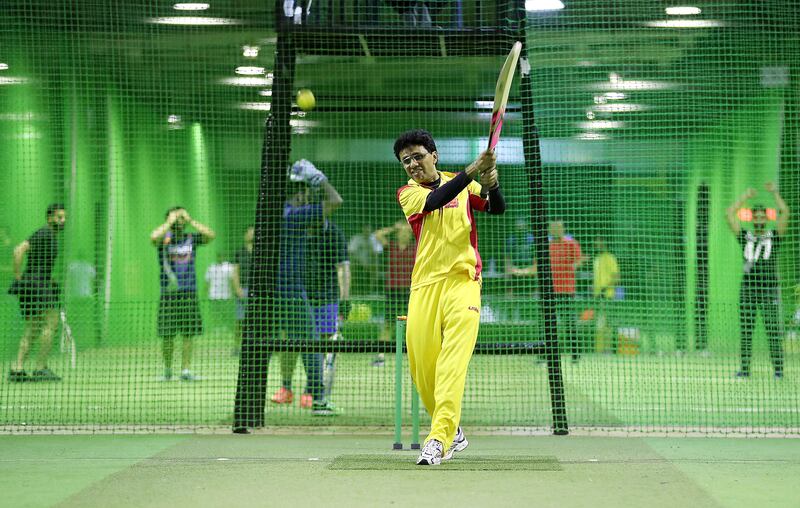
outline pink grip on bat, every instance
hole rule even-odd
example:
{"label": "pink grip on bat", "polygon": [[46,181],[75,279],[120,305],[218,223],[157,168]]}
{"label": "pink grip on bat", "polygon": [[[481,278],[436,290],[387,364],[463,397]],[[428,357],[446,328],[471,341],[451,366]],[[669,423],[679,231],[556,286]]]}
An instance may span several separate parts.
{"label": "pink grip on bat", "polygon": [[504,108],[503,110],[499,110],[492,115],[489,143],[488,149],[493,150],[498,143],[502,127],[503,120]]}

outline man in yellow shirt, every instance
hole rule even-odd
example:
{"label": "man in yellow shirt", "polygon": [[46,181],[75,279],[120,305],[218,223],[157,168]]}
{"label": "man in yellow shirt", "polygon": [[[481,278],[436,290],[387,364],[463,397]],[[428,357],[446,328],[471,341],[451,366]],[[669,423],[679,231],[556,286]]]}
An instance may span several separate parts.
{"label": "man in yellow shirt", "polygon": [[616,353],[617,346],[616,333],[613,324],[613,320],[609,318],[609,313],[610,302],[615,298],[616,288],[619,281],[620,273],[616,257],[609,251],[604,238],[599,237],[595,239],[595,248],[597,253],[593,261],[593,293],[598,305],[598,310],[596,318],[596,332],[598,340],[605,342],[610,336],[612,352]]}
{"label": "man in yellow shirt", "polygon": [[[474,215],[475,210],[500,215],[505,211],[505,204],[497,181],[496,158],[492,150],[484,152],[461,173],[449,173],[437,171],[438,154],[434,140],[426,130],[413,130],[403,134],[395,141],[394,152],[411,180],[397,191],[397,198],[416,238],[417,249],[411,284],[406,337],[411,374],[423,402],[432,419],[431,429],[417,462],[421,465],[435,465],[452,457],[453,453],[465,449],[468,443],[460,428],[461,404],[468,366],[477,337],[480,314],[481,261],[477,244],[477,231]],[[480,175],[481,184],[472,180]]]}

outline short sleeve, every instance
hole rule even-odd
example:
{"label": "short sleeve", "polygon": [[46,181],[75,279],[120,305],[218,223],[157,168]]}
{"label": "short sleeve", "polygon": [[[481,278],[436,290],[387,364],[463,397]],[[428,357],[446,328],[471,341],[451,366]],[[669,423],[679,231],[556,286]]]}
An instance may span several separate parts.
{"label": "short sleeve", "polygon": [[424,213],[424,209],[427,198],[431,191],[420,186],[412,185],[407,185],[399,189],[397,193],[398,200],[405,215],[407,220],[410,220],[413,216]]}
{"label": "short sleeve", "polygon": [[44,247],[45,239],[45,233],[43,229],[39,229],[27,239],[31,250],[38,250]]}

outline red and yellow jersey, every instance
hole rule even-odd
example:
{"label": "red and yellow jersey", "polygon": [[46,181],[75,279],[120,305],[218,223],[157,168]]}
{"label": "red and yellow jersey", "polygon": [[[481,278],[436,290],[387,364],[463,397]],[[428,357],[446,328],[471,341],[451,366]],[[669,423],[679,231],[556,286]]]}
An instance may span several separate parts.
{"label": "red and yellow jersey", "polygon": [[[434,189],[409,180],[408,184],[398,189],[397,198],[415,235],[417,248],[411,282],[411,289],[434,283],[451,275],[462,273],[474,280],[479,280],[482,266],[478,249],[477,230],[473,210],[485,211],[488,205],[488,201],[480,197],[481,185],[473,181],[452,200],[442,208],[432,211],[423,211],[428,196]],[[453,179],[457,175],[440,171],[441,185]]]}

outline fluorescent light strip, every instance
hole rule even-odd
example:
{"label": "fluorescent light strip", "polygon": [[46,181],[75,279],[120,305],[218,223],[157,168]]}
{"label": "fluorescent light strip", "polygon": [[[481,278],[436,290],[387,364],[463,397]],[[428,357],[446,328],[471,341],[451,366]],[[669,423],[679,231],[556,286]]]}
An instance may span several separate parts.
{"label": "fluorescent light strip", "polygon": [[616,81],[612,81],[595,83],[589,86],[590,89],[598,90],[621,91],[663,90],[666,89],[675,88],[678,84],[661,81],[637,80],[618,80]]}
{"label": "fluorescent light strip", "polygon": [[20,77],[0,76],[0,85],[9,85],[24,84],[28,82],[28,78]]}
{"label": "fluorescent light strip", "polygon": [[153,24],[178,25],[203,25],[207,26],[232,25],[241,24],[240,20],[228,18],[202,17],[198,16],[176,16],[172,17],[164,17],[148,18],[146,21]]}
{"label": "fluorescent light strip", "polygon": [[551,11],[564,9],[564,3],[559,0],[525,0],[525,7],[526,11],[533,12]]}
{"label": "fluorescent light strip", "polygon": [[243,86],[262,87],[271,86],[273,81],[272,77],[250,76],[245,77],[234,77],[224,78],[219,81],[220,83],[235,86]]}
{"label": "fluorescent light strip", "polygon": [[250,76],[254,76],[263,75],[265,71],[264,67],[252,66],[240,66],[235,69],[236,74]]}
{"label": "fluorescent light strip", "polygon": [[579,122],[578,126],[583,129],[589,130],[612,129],[621,128],[624,126],[624,122],[619,121],[599,120],[587,122]]}
{"label": "fluorescent light strip", "polygon": [[584,132],[575,136],[576,139],[583,140],[588,140],[592,141],[599,140],[604,140],[609,139],[607,135],[595,132]]}
{"label": "fluorescent light strip", "polygon": [[646,106],[640,104],[626,103],[607,103],[605,104],[600,104],[593,106],[592,110],[596,112],[629,112],[642,111],[648,109]]}
{"label": "fluorescent light strip", "polygon": [[674,6],[672,7],[666,7],[665,11],[667,15],[697,15],[701,13],[701,9],[697,7],[687,6]]}
{"label": "fluorescent light strip", "polygon": [[237,108],[244,110],[267,111],[271,110],[271,103],[267,102],[245,102],[239,104]]}
{"label": "fluorescent light strip", "polygon": [[4,63],[0,63],[0,70],[7,70],[9,68],[8,64]]}
{"label": "fluorescent light strip", "polygon": [[646,22],[645,25],[650,27],[659,28],[714,28],[723,26],[723,22],[716,20],[679,19],[669,19],[667,20],[662,20]]}
{"label": "fluorescent light strip", "polygon": [[177,3],[172,7],[176,10],[183,11],[200,11],[207,10],[211,5],[207,3]]}

